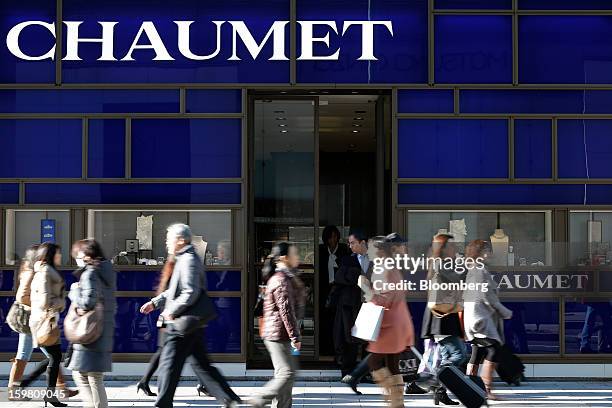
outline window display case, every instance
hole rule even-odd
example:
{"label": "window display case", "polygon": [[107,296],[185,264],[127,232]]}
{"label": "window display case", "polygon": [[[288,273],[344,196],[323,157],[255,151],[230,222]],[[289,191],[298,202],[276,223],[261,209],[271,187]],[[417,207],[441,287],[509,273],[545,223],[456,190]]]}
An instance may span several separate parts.
{"label": "window display case", "polygon": [[579,266],[591,266],[608,267],[612,266],[612,211],[571,211],[569,218],[570,233],[569,246],[569,264]]}
{"label": "window display case", "polygon": [[465,247],[471,240],[480,239],[491,242],[492,252],[489,264],[496,267],[547,266],[552,264],[552,242],[551,211],[530,211],[508,210],[501,211],[489,210],[462,210],[458,211],[444,210],[407,210],[407,237],[411,245],[411,249],[415,255],[426,254],[431,244],[433,236],[439,233],[449,233],[454,236],[453,240],[459,252],[463,253]]}

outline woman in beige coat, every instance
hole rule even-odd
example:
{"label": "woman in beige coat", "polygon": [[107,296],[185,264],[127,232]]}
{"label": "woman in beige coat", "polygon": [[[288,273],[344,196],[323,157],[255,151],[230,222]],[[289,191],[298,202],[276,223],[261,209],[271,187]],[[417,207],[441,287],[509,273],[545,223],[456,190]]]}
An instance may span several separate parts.
{"label": "woman in beige coat", "polygon": [[[55,323],[59,323],[59,314],[65,309],[65,286],[64,279],[56,269],[61,263],[61,251],[58,245],[51,243],[42,243],[38,249],[34,269],[35,273],[31,286],[31,308],[30,325],[34,346],[39,347],[48,358],[47,373],[47,387],[51,395],[55,390],[62,357],[59,335],[55,344],[42,346],[37,343],[37,330],[40,324],[46,319],[49,314],[54,314]],[[56,395],[45,397],[45,406],[49,403],[55,407],[63,407],[68,406],[59,401]],[[27,387],[38,376],[30,375],[23,379],[21,383],[22,388]]]}

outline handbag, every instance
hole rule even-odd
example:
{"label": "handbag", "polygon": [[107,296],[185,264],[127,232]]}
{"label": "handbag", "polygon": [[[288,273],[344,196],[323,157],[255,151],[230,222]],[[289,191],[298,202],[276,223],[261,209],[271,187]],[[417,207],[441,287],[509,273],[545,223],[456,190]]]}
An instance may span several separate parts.
{"label": "handbag", "polygon": [[32,334],[35,339],[38,346],[51,346],[59,343],[60,335],[59,325],[57,319],[57,313],[50,309],[49,309],[44,312],[42,317],[38,322]]}
{"label": "handbag", "polygon": [[196,302],[192,305],[183,313],[172,321],[167,323],[172,324],[173,329],[183,335],[187,335],[204,326],[209,322],[217,317],[217,313],[216,308],[213,302],[207,294],[205,290],[202,290]]}
{"label": "handbag", "polygon": [[351,336],[368,341],[376,341],[379,335],[384,314],[384,307],[376,305],[373,303],[369,302],[362,304],[354,325],[351,331]]}
{"label": "handbag", "polygon": [[79,311],[76,304],[72,303],[68,312],[64,320],[64,333],[67,340],[72,343],[85,345],[93,343],[99,339],[102,335],[104,326],[104,307],[102,302],[98,302],[92,310],[86,311]]}
{"label": "handbag", "polygon": [[10,328],[14,331],[18,333],[30,335],[31,331],[29,324],[30,315],[31,315],[31,307],[17,302],[14,302],[9,311],[7,315],[6,320]]}
{"label": "handbag", "polygon": [[399,354],[399,372],[403,377],[406,383],[410,382],[418,378],[418,370],[420,362],[418,358],[410,348]]}
{"label": "handbag", "polygon": [[[429,290],[428,295],[428,302],[427,306],[435,317],[441,318],[453,313],[457,313],[463,310],[463,295],[461,291],[457,290],[442,290]],[[431,279],[431,284],[449,283],[449,280],[444,278],[445,277],[438,272],[437,271]]]}

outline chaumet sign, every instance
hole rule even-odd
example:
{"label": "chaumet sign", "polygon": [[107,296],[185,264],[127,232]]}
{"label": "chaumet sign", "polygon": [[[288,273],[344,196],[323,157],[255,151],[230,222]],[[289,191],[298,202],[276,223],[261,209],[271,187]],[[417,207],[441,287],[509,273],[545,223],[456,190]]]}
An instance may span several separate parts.
{"label": "chaumet sign", "polygon": [[[271,39],[273,46],[272,55],[266,58],[271,61],[281,61],[288,60],[286,53],[286,27],[290,21],[275,21],[260,42],[254,38],[245,21],[210,21],[216,28],[216,48],[206,55],[199,55],[192,52],[191,43],[199,39],[191,37],[191,27],[194,21],[172,21],[176,26],[178,42],[177,49],[180,56],[171,54],[154,22],[143,20],[126,54],[118,57],[115,53],[115,29],[119,22],[111,21],[98,21],[101,32],[100,38],[84,38],[79,35],[79,28],[84,21],[64,21],[66,37],[66,51],[62,61],[81,61],[79,54],[79,45],[83,43],[100,43],[101,53],[97,61],[135,61],[133,54],[135,50],[152,50],[155,55],[153,61],[172,61],[180,57],[197,61],[211,60],[218,56],[222,48],[222,30],[224,26],[230,26],[232,35],[232,54],[226,60],[242,60],[238,53],[238,43],[239,39],[254,60],[258,57],[266,43]],[[330,35],[343,36],[350,30],[360,30],[361,38],[361,54],[358,60],[365,61],[378,60],[374,54],[374,36],[377,31],[383,31],[385,35],[393,37],[393,22],[386,20],[372,21],[352,20],[343,22],[341,31],[335,21],[296,21],[300,31],[300,54],[297,60],[338,60],[341,52],[340,47],[324,55],[315,55],[314,45],[318,43],[330,48]],[[36,61],[56,58],[56,44],[42,55],[28,55],[21,48],[19,44],[20,35],[26,30],[38,26],[48,30],[51,36],[56,39],[56,24],[52,22],[38,21],[24,21],[12,27],[7,35],[6,44],[10,52],[16,57],[23,60]],[[315,36],[315,29],[327,31],[324,36]]]}

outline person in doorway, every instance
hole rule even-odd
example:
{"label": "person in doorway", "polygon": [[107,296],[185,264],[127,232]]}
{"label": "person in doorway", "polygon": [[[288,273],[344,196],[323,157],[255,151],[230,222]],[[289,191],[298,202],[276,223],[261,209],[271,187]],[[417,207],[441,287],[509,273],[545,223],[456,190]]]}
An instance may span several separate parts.
{"label": "person in doorway", "polygon": [[346,244],[340,242],[340,232],[336,226],[329,225],[324,228],[322,235],[322,239],[323,243],[319,245],[319,274],[318,278],[319,308],[319,347],[320,355],[335,355],[334,348],[333,335],[332,337],[337,301],[337,293],[334,289],[334,281],[335,275],[340,265],[341,260],[350,253]]}
{"label": "person in doorway", "polygon": [[217,369],[211,365],[202,340],[204,336],[204,329],[200,328],[187,333],[181,333],[170,323],[188,311],[189,307],[197,303],[200,296],[205,296],[205,274],[203,264],[191,244],[192,238],[191,228],[184,224],[175,224],[168,227],[166,239],[168,254],[175,257],[176,261],[173,272],[168,285],[168,289],[145,304],[140,309],[141,313],[147,314],[156,309],[163,308],[162,315],[164,321],[169,322],[160,358],[159,368],[161,373],[159,381],[159,393],[155,406],[165,408],[171,408],[173,404],[173,399],[186,358],[192,356],[197,363],[191,365],[199,378],[206,378],[206,386],[210,393],[227,407],[235,405],[242,400],[231,390],[225,379]]}
{"label": "person in doorway", "polygon": [[74,382],[78,385],[85,408],[108,408],[108,400],[104,384],[104,372],[112,372],[112,354],[115,322],[116,302],[115,294],[116,288],[116,276],[110,261],[105,258],[99,243],[92,238],[78,241],[73,245],[72,254],[79,268],[74,274],[78,281],[71,286],[69,297],[78,310],[87,311],[93,310],[100,301],[103,305],[104,314],[102,334],[97,340],[89,344],[74,344],[69,366],[73,373]]}
{"label": "person in doorway", "polygon": [[266,286],[264,304],[263,329],[262,338],[271,358],[274,369],[274,377],[248,403],[257,408],[262,408],[271,401],[273,408],[288,408],[292,406],[292,388],[298,368],[298,362],[297,355],[301,348],[301,336],[298,322],[303,316],[305,304],[305,298],[304,285],[297,276],[295,270],[300,262],[297,247],[285,242],[281,242],[273,247],[271,253],[266,260],[262,273]]}
{"label": "person in doorway", "polygon": [[352,337],[351,332],[362,303],[362,293],[357,281],[361,275],[369,278],[368,273],[372,267],[368,255],[367,238],[363,232],[355,230],[349,234],[349,246],[353,254],[342,259],[340,267],[336,273],[334,283],[337,294],[337,304],[333,335],[337,357],[341,370],[342,378],[351,373],[356,365],[360,341]]}
{"label": "person in doorway", "polygon": [[[53,344],[39,345],[35,333],[40,334],[39,326],[47,320],[55,320],[56,325],[59,321],[59,315],[65,308],[65,283],[63,278],[56,268],[61,265],[61,250],[59,246],[53,243],[43,243],[38,247],[34,269],[35,273],[31,285],[31,306],[30,327],[33,334],[33,345],[40,348],[47,357],[46,371],[47,375],[47,389],[54,394],[57,383],[62,355],[59,335]],[[35,369],[35,372],[23,378],[20,386],[24,388],[28,386],[43,372]],[[61,402],[56,395],[44,397],[45,405],[49,403],[55,407],[64,407],[68,405]],[[52,333],[44,333],[51,338],[56,336]]]}
{"label": "person in doorway", "polygon": [[[499,399],[492,391],[493,378],[500,350],[504,342],[503,320],[512,318],[512,312],[499,301],[497,285],[486,268],[473,267],[467,270],[466,283],[478,285],[487,284],[487,291],[475,290],[468,290],[464,292],[464,325],[467,341],[471,343],[472,353],[467,368],[467,374],[477,376],[481,363],[482,367],[481,377],[485,385],[488,399],[495,400]],[[465,254],[467,258],[475,259],[480,258],[485,259],[491,248],[482,240],[474,240],[467,245]]]}

